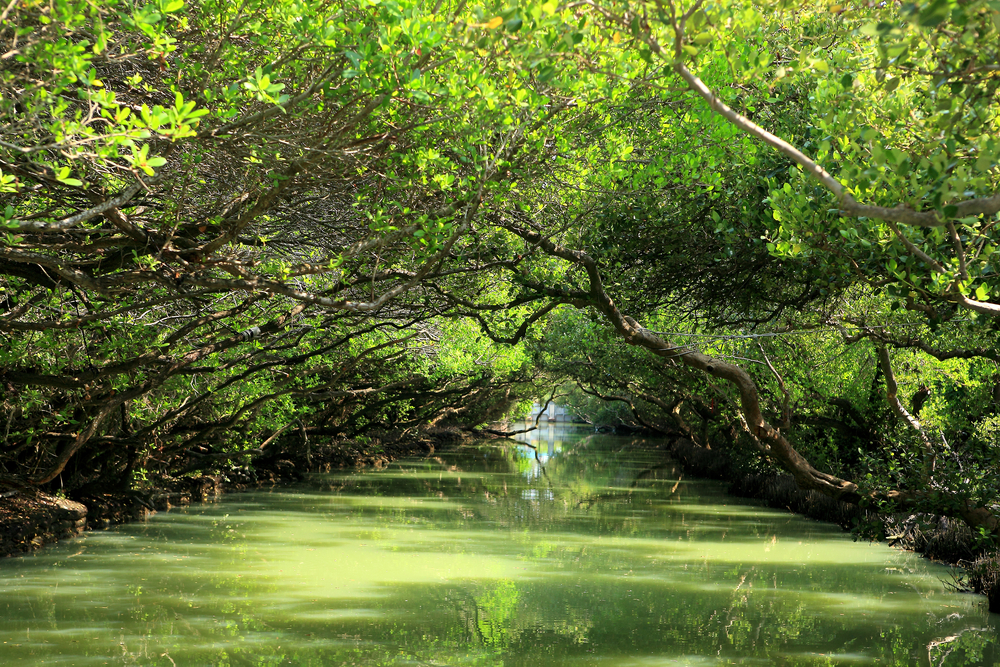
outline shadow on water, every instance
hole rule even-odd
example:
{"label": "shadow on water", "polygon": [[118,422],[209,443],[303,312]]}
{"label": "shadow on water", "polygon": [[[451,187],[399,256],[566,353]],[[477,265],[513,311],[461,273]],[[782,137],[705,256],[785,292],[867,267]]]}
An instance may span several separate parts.
{"label": "shadow on water", "polygon": [[230,495],[221,503],[158,515],[152,521],[101,533],[3,564],[4,597],[0,609],[3,665],[191,665],[787,665],[993,665],[999,660],[997,618],[988,614],[978,598],[949,593],[941,583],[947,569],[877,545],[854,543],[837,528],[729,499],[716,484],[686,480],[654,443],[562,430],[560,437],[520,446],[483,446],[397,464],[387,470],[317,476],[297,488]]}

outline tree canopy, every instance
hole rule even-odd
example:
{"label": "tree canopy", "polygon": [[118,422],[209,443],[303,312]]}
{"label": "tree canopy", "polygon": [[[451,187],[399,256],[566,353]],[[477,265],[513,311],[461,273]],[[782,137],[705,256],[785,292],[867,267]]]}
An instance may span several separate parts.
{"label": "tree canopy", "polygon": [[127,3],[30,0],[9,5],[0,18],[0,211],[0,375],[6,416],[2,480],[12,485],[131,485],[150,472],[204,470],[317,438],[355,438],[436,423],[484,424],[549,383],[572,383],[580,401],[598,398],[622,405],[621,418],[710,446],[731,446],[793,473],[800,485],[852,502],[913,507],[962,517],[987,538],[1000,532],[992,476],[1000,465],[996,242],[1000,208],[1000,5],[991,1],[815,5],[794,1],[430,3],[418,0]]}

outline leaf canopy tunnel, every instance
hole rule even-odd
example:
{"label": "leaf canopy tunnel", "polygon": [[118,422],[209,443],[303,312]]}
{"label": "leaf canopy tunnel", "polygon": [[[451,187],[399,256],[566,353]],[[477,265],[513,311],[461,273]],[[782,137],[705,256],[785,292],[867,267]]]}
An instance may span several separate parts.
{"label": "leaf canopy tunnel", "polygon": [[794,2],[470,3],[380,2],[86,3],[11,2],[0,19],[0,210],[0,383],[4,405],[2,483],[84,493],[139,484],[152,477],[248,465],[322,443],[400,437],[431,425],[482,426],[557,383],[574,388],[567,400],[595,421],[622,422],[735,452],[747,467],[788,469],[801,486],[847,501],[957,516],[995,540],[1000,446],[996,229],[1000,221],[999,8],[995,2],[818,5]]}

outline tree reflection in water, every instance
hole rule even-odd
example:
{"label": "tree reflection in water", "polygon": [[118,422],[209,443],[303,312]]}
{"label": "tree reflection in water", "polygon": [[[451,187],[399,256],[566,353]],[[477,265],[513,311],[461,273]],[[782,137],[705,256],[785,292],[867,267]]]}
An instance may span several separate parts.
{"label": "tree reflection in water", "polygon": [[948,570],[883,546],[854,543],[836,528],[727,498],[716,484],[683,478],[656,442],[594,435],[544,427],[533,448],[512,444],[463,449],[374,471],[318,476],[300,488],[229,495],[222,503],[157,516],[147,524],[128,526],[5,563],[0,627],[5,665],[65,664],[368,665],[529,665],[764,664],[993,665],[998,659],[996,620],[976,598],[949,593],[939,580]]}

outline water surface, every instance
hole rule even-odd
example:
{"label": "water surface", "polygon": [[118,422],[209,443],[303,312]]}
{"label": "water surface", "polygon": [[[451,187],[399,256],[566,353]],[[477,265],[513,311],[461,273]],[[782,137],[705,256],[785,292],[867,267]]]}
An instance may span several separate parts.
{"label": "water surface", "polygon": [[589,435],[560,426],[531,434],[528,446],[482,446],[399,463],[386,468],[317,476],[299,487],[227,495],[221,502],[158,514],[149,521],[95,534],[0,563],[0,662],[4,665],[624,665],[1000,665],[998,617],[987,612],[982,598],[948,592],[949,569],[884,546],[855,542],[835,527],[725,497],[719,484],[685,478],[652,442]]}

